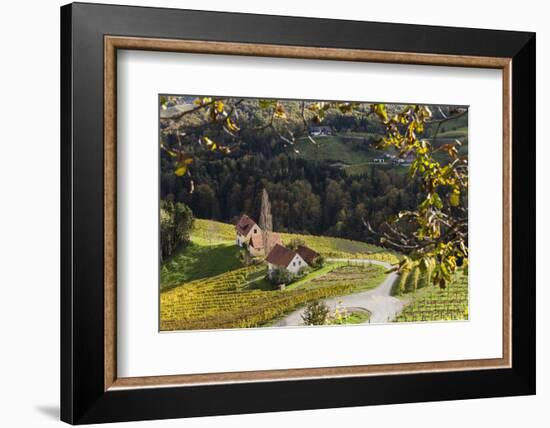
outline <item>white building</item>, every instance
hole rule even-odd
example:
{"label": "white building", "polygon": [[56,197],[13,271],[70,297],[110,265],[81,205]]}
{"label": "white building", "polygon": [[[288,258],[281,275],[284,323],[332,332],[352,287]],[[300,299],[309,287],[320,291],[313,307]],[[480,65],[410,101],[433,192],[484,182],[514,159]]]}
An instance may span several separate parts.
{"label": "white building", "polygon": [[276,269],[285,269],[293,274],[297,274],[302,268],[306,268],[309,266],[304,259],[298,253],[279,244],[276,244],[267,257],[266,261],[268,264],[268,270],[269,276]]}
{"label": "white building", "polygon": [[261,236],[261,230],[259,226],[252,219],[246,215],[243,215],[235,227],[236,229],[236,243],[239,247],[243,247],[248,246],[250,240],[253,235]]}

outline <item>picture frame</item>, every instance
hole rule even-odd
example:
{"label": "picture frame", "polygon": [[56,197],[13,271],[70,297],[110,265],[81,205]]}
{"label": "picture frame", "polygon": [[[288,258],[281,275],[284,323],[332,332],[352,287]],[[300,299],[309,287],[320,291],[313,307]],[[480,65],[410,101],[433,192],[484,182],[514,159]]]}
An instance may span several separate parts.
{"label": "picture frame", "polygon": [[[76,424],[356,406],[535,394],[535,33],[258,15],[74,3],[61,7],[61,420]],[[120,378],[117,374],[117,229],[117,177],[116,158],[117,108],[117,50],[131,50],[245,56],[502,69],[503,110],[503,285],[502,358],[356,366],[326,367]]]}

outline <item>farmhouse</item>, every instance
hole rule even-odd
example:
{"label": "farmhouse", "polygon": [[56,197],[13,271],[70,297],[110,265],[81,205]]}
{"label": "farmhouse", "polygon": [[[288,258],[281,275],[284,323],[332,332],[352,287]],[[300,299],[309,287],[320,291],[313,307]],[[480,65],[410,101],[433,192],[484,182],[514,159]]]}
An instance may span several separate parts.
{"label": "farmhouse", "polygon": [[310,127],[309,131],[309,135],[312,136],[325,136],[332,135],[332,128],[329,126],[313,126],[315,127]]}
{"label": "farmhouse", "polygon": [[412,152],[408,152],[404,157],[398,158],[397,157],[393,159],[392,163],[395,165],[399,165],[406,166],[410,165],[415,159],[415,157],[413,153]]}
{"label": "farmhouse", "polygon": [[268,273],[270,276],[275,269],[285,269],[294,274],[297,274],[301,268],[308,267],[308,265],[302,257],[298,253],[279,244],[276,244],[273,248],[265,260],[268,264]]}
{"label": "farmhouse", "polygon": [[[248,243],[248,251],[253,257],[264,256],[265,252],[264,244],[263,233],[259,233],[255,234],[252,234],[250,239]],[[282,245],[282,239],[278,233],[271,232],[267,232],[267,244],[268,252],[276,245]]]}
{"label": "farmhouse", "polygon": [[309,266],[313,266],[317,258],[321,255],[310,248],[309,247],[300,245],[296,250],[297,254],[301,256],[301,257]]}
{"label": "farmhouse", "polygon": [[235,227],[236,231],[236,242],[239,247],[243,247],[248,246],[252,236],[256,235],[261,238],[261,230],[259,226],[251,218],[246,215],[243,215]]}

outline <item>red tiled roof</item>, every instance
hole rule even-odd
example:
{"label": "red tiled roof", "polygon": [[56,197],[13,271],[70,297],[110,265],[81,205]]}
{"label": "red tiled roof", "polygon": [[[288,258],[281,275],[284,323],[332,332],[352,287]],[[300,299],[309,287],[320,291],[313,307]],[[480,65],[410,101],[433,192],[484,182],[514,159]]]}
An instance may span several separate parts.
{"label": "red tiled roof", "polygon": [[252,227],[257,224],[251,218],[246,215],[243,215],[240,219],[236,226],[235,226],[238,233],[242,235],[246,236],[252,228]]}
{"label": "red tiled roof", "polygon": [[[262,234],[253,234],[250,240],[249,245],[256,249],[263,249],[264,247],[263,237]],[[282,240],[279,234],[273,232],[269,232],[268,239],[269,240],[268,247],[272,247],[277,244],[283,245]]]}
{"label": "red tiled roof", "polygon": [[263,249],[263,247],[264,247],[262,234],[253,234],[250,239],[249,244],[250,246],[256,249]]}
{"label": "red tiled roof", "polygon": [[318,253],[306,246],[298,246],[297,250],[296,251],[308,265],[312,265],[315,259],[321,255]]}
{"label": "red tiled roof", "polygon": [[292,260],[296,254],[295,252],[277,243],[273,248],[269,254],[266,259],[267,262],[280,267],[287,267]]}

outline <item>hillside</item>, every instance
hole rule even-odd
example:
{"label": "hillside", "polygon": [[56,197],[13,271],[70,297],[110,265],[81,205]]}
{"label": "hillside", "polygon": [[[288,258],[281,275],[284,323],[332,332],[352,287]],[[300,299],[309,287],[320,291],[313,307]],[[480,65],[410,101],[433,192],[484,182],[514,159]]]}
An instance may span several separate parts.
{"label": "hillside", "polygon": [[[167,289],[186,282],[217,275],[243,267],[238,255],[240,250],[235,244],[235,230],[233,225],[212,220],[196,219],[190,243],[176,251],[173,256],[162,264],[160,276],[161,289]],[[397,261],[397,257],[384,249],[367,243],[340,238],[285,233],[281,233],[282,241],[286,244],[293,239],[301,239],[310,247],[326,257],[343,258],[355,258],[364,256],[368,253],[368,257],[393,262]]]}
{"label": "hillside", "polygon": [[297,156],[305,159],[319,161],[325,161],[331,163],[351,165],[372,161],[375,158],[381,156],[381,152],[375,149],[372,143],[380,137],[374,134],[351,134],[347,135],[335,135],[315,138],[316,145],[307,138],[302,138],[298,140],[295,146],[297,152]]}

